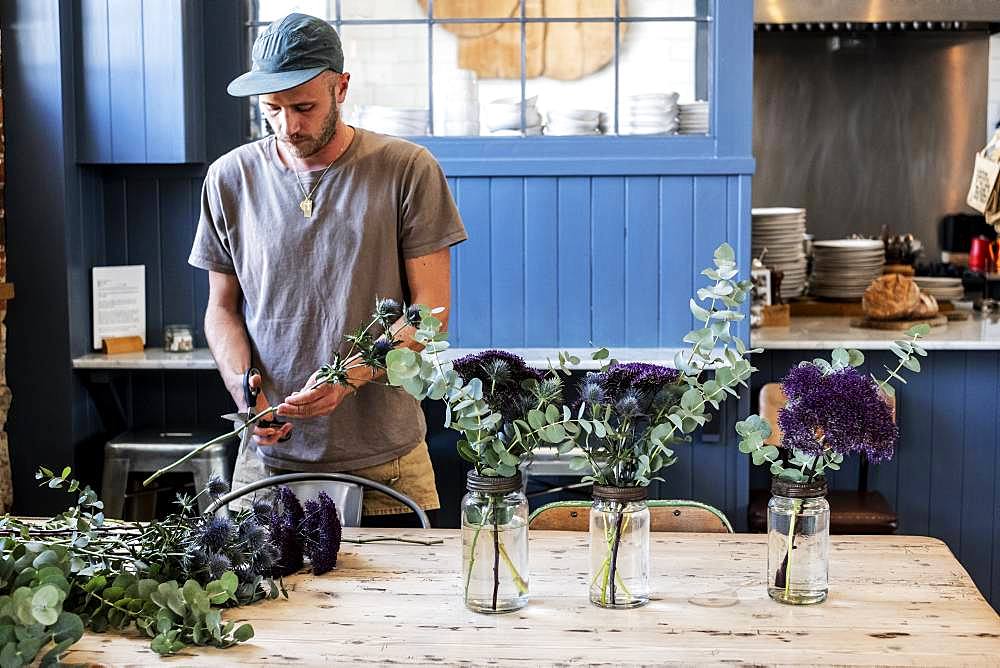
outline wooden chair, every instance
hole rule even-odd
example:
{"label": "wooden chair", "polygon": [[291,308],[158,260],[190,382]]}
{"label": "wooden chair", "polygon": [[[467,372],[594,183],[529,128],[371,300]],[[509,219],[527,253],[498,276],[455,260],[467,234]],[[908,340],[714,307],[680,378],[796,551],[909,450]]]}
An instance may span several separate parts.
{"label": "wooden chair", "polygon": [[[664,532],[733,533],[732,527],[724,513],[709,505],[693,501],[683,500],[651,500],[647,502],[650,514],[651,531]],[[538,530],[589,531],[589,510],[591,503],[587,501],[566,501],[547,504],[535,510],[529,518],[529,529]]]}
{"label": "wooden chair", "polygon": [[[858,483],[856,490],[831,490],[827,497],[831,510],[831,532],[837,534],[893,534],[898,527],[898,516],[883,495],[876,491],[868,490],[869,461],[862,453],[859,465]],[[778,412],[788,403],[779,383],[768,383],[762,387],[759,396],[759,414],[769,422],[773,432],[767,443],[781,448],[783,436],[777,421]],[[751,492],[748,514],[748,523],[751,531],[764,532],[767,526],[767,504],[770,498],[770,490],[755,490]],[[894,416],[896,409],[895,397],[888,397]]]}

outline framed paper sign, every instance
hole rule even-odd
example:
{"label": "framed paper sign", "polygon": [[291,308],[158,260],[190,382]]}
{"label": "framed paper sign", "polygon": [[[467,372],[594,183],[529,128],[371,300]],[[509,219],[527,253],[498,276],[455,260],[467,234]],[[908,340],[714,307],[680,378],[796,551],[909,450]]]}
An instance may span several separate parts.
{"label": "framed paper sign", "polygon": [[92,267],[93,329],[93,346],[95,350],[101,349],[103,339],[110,337],[140,336],[145,344],[146,339],[145,292],[145,265],[132,265],[127,266]]}

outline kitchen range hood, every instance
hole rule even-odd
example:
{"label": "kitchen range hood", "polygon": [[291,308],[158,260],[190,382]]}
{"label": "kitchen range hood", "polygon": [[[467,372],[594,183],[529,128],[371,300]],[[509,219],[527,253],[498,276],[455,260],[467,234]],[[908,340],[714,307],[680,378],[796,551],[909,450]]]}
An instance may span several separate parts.
{"label": "kitchen range hood", "polygon": [[996,0],[756,0],[754,4],[754,20],[758,29],[787,31],[855,31],[862,30],[885,31],[939,31],[1000,29],[1000,1]]}

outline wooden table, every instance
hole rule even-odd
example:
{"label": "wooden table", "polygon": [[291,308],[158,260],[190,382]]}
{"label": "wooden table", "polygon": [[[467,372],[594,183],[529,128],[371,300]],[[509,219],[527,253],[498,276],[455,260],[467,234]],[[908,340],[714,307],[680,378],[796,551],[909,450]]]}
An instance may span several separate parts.
{"label": "wooden table", "polygon": [[[409,531],[382,530],[376,534],[443,537],[443,545],[425,546],[394,543],[344,544],[336,571],[323,577],[299,576],[288,579],[289,598],[233,610],[228,616],[253,622],[257,635],[249,643],[226,650],[203,648],[187,650],[169,662],[179,665],[259,664],[338,665],[373,663],[507,665],[597,664],[614,665],[679,663],[947,665],[1000,665],[1000,620],[945,545],[936,539],[904,536],[833,537],[831,560],[831,595],[823,605],[792,607],[769,600],[764,585],[766,536],[745,534],[652,534],[653,600],[643,608],[625,611],[595,609],[587,600],[587,535],[583,533],[531,532],[531,603],[520,612],[493,616],[470,613],[460,601],[460,544],[456,530]],[[65,658],[68,663],[148,665],[157,661],[146,639],[87,634]],[[374,530],[346,530],[344,536],[376,535]]]}

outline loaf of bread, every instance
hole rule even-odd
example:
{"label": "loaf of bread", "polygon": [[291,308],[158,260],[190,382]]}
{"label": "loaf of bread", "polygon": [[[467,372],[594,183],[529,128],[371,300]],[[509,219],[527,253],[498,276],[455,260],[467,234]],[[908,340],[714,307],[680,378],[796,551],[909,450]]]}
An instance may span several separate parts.
{"label": "loaf of bread", "polygon": [[939,310],[938,304],[935,297],[920,292],[920,302],[914,310],[910,314],[909,318],[932,318],[938,314]]}
{"label": "loaf of bread", "polygon": [[887,274],[873,281],[865,291],[862,301],[863,312],[868,318],[882,320],[902,319],[908,317],[920,303],[920,292],[915,282],[909,277],[899,274]]}

